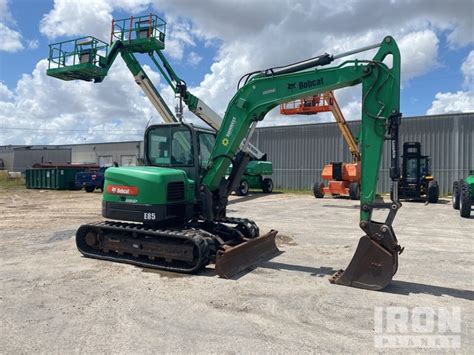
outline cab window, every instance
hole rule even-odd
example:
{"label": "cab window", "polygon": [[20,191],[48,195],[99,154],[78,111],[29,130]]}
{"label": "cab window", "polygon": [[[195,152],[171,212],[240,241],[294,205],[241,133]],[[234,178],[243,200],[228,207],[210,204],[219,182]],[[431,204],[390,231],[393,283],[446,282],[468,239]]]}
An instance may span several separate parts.
{"label": "cab window", "polygon": [[206,168],[208,164],[211,154],[213,148],[215,143],[215,135],[210,133],[201,133],[198,135],[199,145],[199,159],[200,167],[202,168]]}
{"label": "cab window", "polygon": [[176,167],[193,166],[193,160],[192,139],[190,130],[188,128],[180,126],[162,126],[153,128],[148,133],[148,143],[147,154],[149,162],[153,165],[167,167]]}

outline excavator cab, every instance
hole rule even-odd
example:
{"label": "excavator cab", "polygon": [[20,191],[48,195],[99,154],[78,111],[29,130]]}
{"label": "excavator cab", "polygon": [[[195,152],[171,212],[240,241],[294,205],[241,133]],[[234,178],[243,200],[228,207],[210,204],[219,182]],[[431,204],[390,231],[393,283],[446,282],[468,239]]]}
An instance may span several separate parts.
{"label": "excavator cab", "polygon": [[[145,133],[144,148],[145,167],[110,167],[105,174],[103,201],[103,216],[110,219],[138,222],[153,225],[188,220],[192,218],[196,212],[194,208],[195,196],[199,196],[198,191],[198,182],[203,171],[207,164],[215,139],[215,132],[210,130],[183,123],[159,124],[148,127]],[[126,180],[127,189],[123,186]]]}
{"label": "excavator cab", "polygon": [[150,126],[145,132],[144,159],[146,166],[134,167],[111,167],[106,170],[102,207],[102,215],[110,221],[97,224],[88,224],[81,226],[76,235],[76,245],[83,255],[100,259],[123,262],[145,267],[182,272],[195,272],[212,262],[218,275],[222,277],[229,278],[253,265],[260,260],[272,258],[279,252],[275,244],[276,230],[259,236],[259,230],[255,223],[247,219],[224,217],[212,222],[201,219],[200,181],[207,167],[215,141],[215,131],[183,123],[169,123]]}

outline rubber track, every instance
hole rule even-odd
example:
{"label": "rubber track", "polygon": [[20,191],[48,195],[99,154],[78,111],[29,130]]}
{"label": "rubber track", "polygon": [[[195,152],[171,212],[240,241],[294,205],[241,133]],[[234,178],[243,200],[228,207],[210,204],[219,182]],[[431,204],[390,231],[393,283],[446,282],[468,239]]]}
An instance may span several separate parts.
{"label": "rubber track", "polygon": [[[76,233],[76,244],[78,249],[84,256],[98,259],[131,264],[142,267],[164,270],[173,272],[190,273],[195,273],[209,263],[211,259],[209,241],[213,236],[197,229],[168,228],[164,229],[146,227],[140,224],[107,221],[91,224],[86,224],[81,226]],[[104,253],[104,251],[92,248],[85,243],[85,235],[91,230],[104,233],[130,233],[130,235],[144,235],[158,239],[165,238],[168,242],[174,239],[179,244],[183,244],[193,243],[197,252],[197,258],[190,264],[183,261],[177,261],[167,262],[161,259],[150,260],[145,256],[134,257],[134,256],[127,254],[120,255],[115,252]]]}

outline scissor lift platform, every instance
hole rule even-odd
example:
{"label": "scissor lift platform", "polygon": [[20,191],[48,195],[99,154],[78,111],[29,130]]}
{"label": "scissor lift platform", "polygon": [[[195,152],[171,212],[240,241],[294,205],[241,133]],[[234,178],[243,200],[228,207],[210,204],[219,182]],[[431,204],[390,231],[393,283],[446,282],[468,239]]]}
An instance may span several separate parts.
{"label": "scissor lift platform", "polygon": [[151,14],[147,16],[133,17],[112,21],[111,43],[118,40],[129,50],[136,53],[147,53],[159,50],[163,50],[165,47],[166,23],[165,21],[156,15]]}
{"label": "scissor lift platform", "polygon": [[63,80],[80,80],[100,82],[104,79],[117,53],[117,49],[121,47],[128,51],[136,53],[147,53],[164,49],[165,45],[166,21],[155,15],[146,15],[148,16],[133,17],[112,21],[112,29],[110,39],[110,45],[94,37],[90,36],[57,43],[49,45],[49,62],[47,75]]}
{"label": "scissor lift platform", "polygon": [[64,80],[75,80],[77,79],[89,81],[102,81],[107,74],[106,61],[109,45],[103,42],[94,37],[89,36],[67,41],[57,43],[49,45],[49,62],[47,75]]}

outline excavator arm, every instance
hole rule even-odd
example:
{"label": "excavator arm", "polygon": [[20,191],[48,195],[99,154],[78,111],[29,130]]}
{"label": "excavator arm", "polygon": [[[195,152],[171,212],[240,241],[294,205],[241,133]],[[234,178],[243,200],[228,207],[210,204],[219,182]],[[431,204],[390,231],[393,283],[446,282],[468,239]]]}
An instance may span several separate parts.
{"label": "excavator arm", "polygon": [[[362,121],[360,141],[362,160],[360,226],[367,235],[362,237],[355,255],[346,272],[337,274],[333,277],[332,282],[372,289],[380,289],[389,283],[398,266],[398,254],[401,250],[391,226],[396,213],[401,205],[398,200],[398,127],[401,116],[399,109],[400,89],[400,56],[398,47],[394,39],[388,35],[379,45],[367,47],[359,51],[378,47],[378,51],[372,60],[349,60],[337,66],[319,69],[314,67],[328,64],[333,60],[342,56],[330,56],[326,54],[308,61],[282,68],[269,69],[247,78],[247,82],[240,88],[229,104],[216,140],[216,144],[212,152],[207,171],[203,177],[201,188],[204,216],[208,219],[218,219],[225,215],[228,194],[230,193],[229,181],[224,178],[226,171],[239,149],[241,143],[270,110],[284,102],[350,86],[362,84]],[[393,182],[391,203],[375,203],[376,189],[384,141],[391,140],[391,177]],[[371,221],[372,211],[376,208],[384,208],[389,210],[387,220],[383,223]],[[390,56],[391,62],[390,68],[383,61]],[[353,51],[345,55],[359,52]]]}

